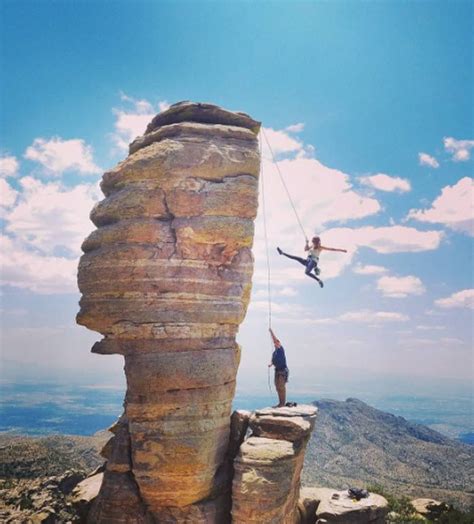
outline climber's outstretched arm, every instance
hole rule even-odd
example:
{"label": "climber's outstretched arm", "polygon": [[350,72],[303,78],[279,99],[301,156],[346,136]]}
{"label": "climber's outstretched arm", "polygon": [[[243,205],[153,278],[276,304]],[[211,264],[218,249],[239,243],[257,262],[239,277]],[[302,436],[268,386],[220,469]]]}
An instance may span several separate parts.
{"label": "climber's outstretched arm", "polygon": [[321,245],[321,250],[331,251],[338,252],[342,252],[347,253],[347,250],[345,249],[333,248],[322,246]]}

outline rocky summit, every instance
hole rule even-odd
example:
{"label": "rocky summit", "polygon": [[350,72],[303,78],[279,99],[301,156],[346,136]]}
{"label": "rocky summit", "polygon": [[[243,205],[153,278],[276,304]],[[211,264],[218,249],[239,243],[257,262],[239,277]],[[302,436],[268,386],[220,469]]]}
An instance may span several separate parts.
{"label": "rocky summit", "polygon": [[318,422],[308,445],[303,473],[303,482],[307,485],[331,486],[342,489],[352,486],[380,485],[395,494],[417,497],[433,497],[466,509],[474,505],[474,497],[472,493],[472,483],[474,467],[474,447],[455,441],[425,426],[407,421],[403,418],[376,409],[357,399],[350,398],[345,401],[321,400],[314,403],[318,408]]}

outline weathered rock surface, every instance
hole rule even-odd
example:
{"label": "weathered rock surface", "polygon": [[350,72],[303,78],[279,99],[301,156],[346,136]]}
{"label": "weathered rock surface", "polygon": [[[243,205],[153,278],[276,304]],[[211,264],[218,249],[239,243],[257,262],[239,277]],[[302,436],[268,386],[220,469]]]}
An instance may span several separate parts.
{"label": "weathered rock surface", "polygon": [[425,498],[419,498],[411,500],[411,504],[414,508],[417,513],[423,517],[433,520],[437,519],[445,512],[449,510],[450,506],[443,502],[438,501],[433,499]]}
{"label": "weathered rock surface", "polygon": [[232,522],[238,524],[250,523],[293,524],[298,520],[298,503],[301,473],[306,445],[314,426],[317,410],[314,406],[301,406],[294,408],[275,408],[256,411],[250,418],[250,427],[252,434],[241,446],[234,463],[234,472],[232,496]]}
{"label": "weathered rock surface", "polygon": [[77,512],[85,522],[92,504],[98,494],[102,484],[104,475],[103,473],[97,473],[83,480],[76,485],[71,494],[71,503]]}
{"label": "weathered rock surface", "polygon": [[378,494],[370,493],[368,497],[359,501],[350,498],[347,491],[339,491],[327,488],[320,488],[306,487],[301,490],[299,502],[301,517],[301,524],[323,524],[328,523],[351,524],[384,524],[388,509],[388,503],[386,499]]}
{"label": "weathered rock surface", "polygon": [[[245,315],[250,295],[253,260],[251,252],[257,204],[260,159],[257,138],[259,123],[242,113],[232,113],[212,105],[187,103],[176,104],[153,119],[144,135],[131,144],[129,157],[104,175],[101,186],[106,198],[92,210],[91,219],[98,228],[84,241],[78,276],[79,287],[82,294],[77,322],[103,334],[104,338],[92,347],[95,353],[124,355],[127,386],[124,423],[104,450],[108,462],[101,491],[93,507],[95,522],[133,522],[125,519],[127,503],[136,513],[136,522],[145,517],[145,508],[160,522],[219,522],[220,504],[213,502],[223,495],[223,470],[229,440],[231,407],[240,353],[234,337]],[[124,443],[130,439],[130,458]],[[120,501],[120,489],[127,495]]]}
{"label": "weathered rock surface", "polygon": [[26,522],[36,524],[53,524],[59,522],[79,522],[80,516],[71,501],[71,494],[76,484],[84,478],[84,473],[78,470],[68,470],[58,476],[54,476],[30,478],[19,478],[0,479],[0,522],[7,524],[14,524]]}

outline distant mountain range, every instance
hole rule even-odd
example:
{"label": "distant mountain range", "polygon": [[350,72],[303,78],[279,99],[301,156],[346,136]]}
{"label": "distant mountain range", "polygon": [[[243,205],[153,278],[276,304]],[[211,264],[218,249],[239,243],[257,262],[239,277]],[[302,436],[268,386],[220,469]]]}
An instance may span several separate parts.
{"label": "distant mountain range", "polygon": [[[303,484],[315,486],[319,485],[343,489],[352,486],[381,485],[389,492],[416,497],[430,497],[457,505],[466,509],[474,504],[474,447],[448,438],[425,426],[409,422],[405,419],[373,408],[355,398],[344,401],[322,400],[313,403],[319,408],[316,426],[306,452]],[[65,435],[55,435],[38,438],[15,436],[9,433],[0,434],[0,478],[31,478],[43,476],[58,475],[68,469],[90,471],[103,462],[98,452],[111,434],[104,431],[90,437]]]}
{"label": "distant mountain range", "polygon": [[103,459],[99,453],[106,441],[110,438],[111,434],[106,431],[102,431],[91,437],[68,435],[53,435],[45,437],[29,437],[14,435],[8,433],[0,434],[0,479],[18,478],[16,479],[43,477],[59,475],[70,469],[78,470],[88,473],[103,463]]}
{"label": "distant mountain range", "polygon": [[409,422],[405,419],[373,408],[359,400],[350,398],[345,401],[325,400],[313,402],[319,409],[316,425],[306,453],[303,483],[309,485],[321,485],[342,488],[351,486],[382,485],[392,493],[434,498],[467,508],[474,505],[474,447],[448,438],[425,426]]}

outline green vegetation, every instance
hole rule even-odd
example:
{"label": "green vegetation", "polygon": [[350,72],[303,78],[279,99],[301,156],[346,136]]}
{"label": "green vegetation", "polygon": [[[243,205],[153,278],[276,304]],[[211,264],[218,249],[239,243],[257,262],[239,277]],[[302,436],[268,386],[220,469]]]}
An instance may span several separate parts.
{"label": "green vegetation", "polygon": [[450,507],[438,517],[428,518],[424,518],[417,514],[408,497],[394,495],[387,491],[385,487],[378,485],[371,485],[367,486],[367,491],[379,494],[386,498],[389,504],[389,514],[386,520],[387,524],[416,524],[434,522],[438,524],[474,524],[474,508],[466,512],[463,512],[452,507]]}

